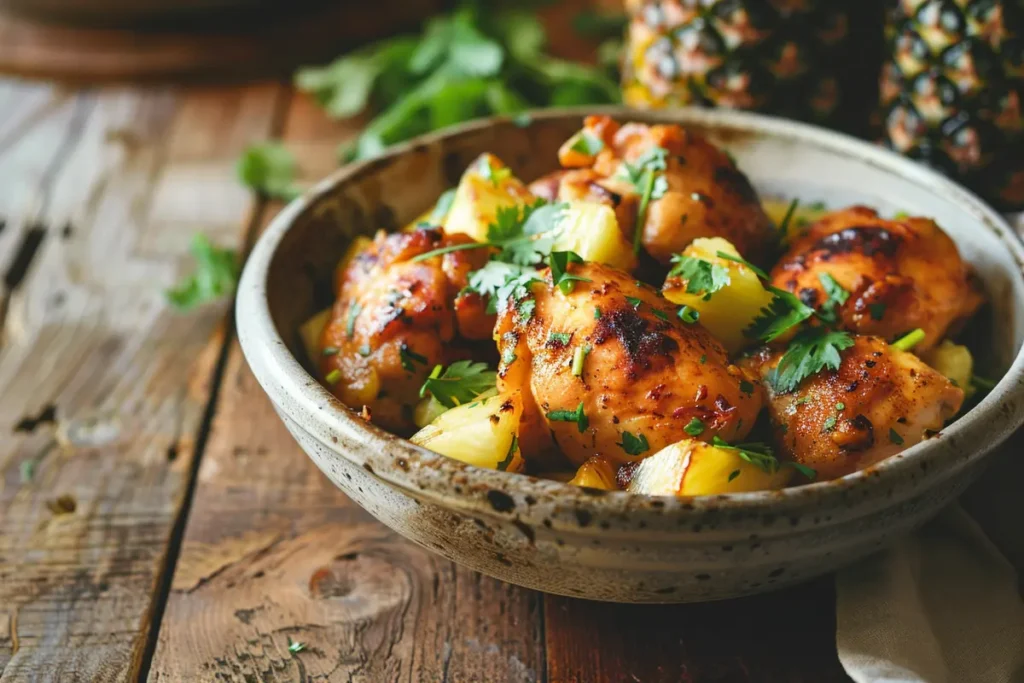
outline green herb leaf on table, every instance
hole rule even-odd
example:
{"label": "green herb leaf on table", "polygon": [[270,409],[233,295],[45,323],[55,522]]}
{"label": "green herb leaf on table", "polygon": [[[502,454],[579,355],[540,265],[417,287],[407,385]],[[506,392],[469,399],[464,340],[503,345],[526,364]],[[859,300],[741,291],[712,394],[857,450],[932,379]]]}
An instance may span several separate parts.
{"label": "green herb leaf on table", "polygon": [[193,238],[190,249],[195,261],[195,271],[178,285],[165,292],[168,302],[180,310],[185,311],[215,300],[232,293],[236,287],[239,274],[239,266],[235,250],[213,246],[204,234],[196,234]]}
{"label": "green herb leaf on table", "polygon": [[237,174],[242,183],[255,191],[269,197],[289,201],[300,195],[301,191],[295,183],[296,167],[295,161],[291,152],[278,143],[265,143],[248,147],[237,163]]}
{"label": "green herb leaf on table", "polygon": [[450,408],[470,402],[485,392],[495,388],[497,372],[489,369],[486,363],[463,360],[454,362],[446,368],[437,365],[421,387],[420,398],[425,397],[428,393],[444,406]]}

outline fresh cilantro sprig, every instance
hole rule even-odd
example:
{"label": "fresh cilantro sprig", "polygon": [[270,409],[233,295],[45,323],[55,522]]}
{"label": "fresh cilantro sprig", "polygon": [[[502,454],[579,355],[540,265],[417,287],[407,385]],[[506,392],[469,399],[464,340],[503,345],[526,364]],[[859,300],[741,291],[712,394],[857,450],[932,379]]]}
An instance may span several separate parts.
{"label": "fresh cilantro sprig", "polygon": [[817,276],[824,289],[827,296],[826,301],[822,304],[819,316],[828,322],[833,323],[837,321],[838,312],[837,309],[844,305],[849,299],[850,293],[838,283],[832,275],[826,272],[822,272]]}
{"label": "fresh cilantro sprig", "polygon": [[787,393],[796,389],[803,380],[825,369],[834,370],[838,369],[841,362],[841,351],[851,347],[854,343],[853,337],[846,332],[829,329],[821,326],[804,329],[791,341],[782,357],[767,378],[773,389],[779,393]]}
{"label": "fresh cilantro sprig", "polygon": [[[790,461],[780,462],[774,454],[773,449],[765,443],[755,442],[735,444],[730,444],[717,435],[712,438],[712,446],[735,452],[742,460],[755,466],[767,474],[775,474],[784,466],[792,467],[809,479],[815,479],[817,475],[815,470],[802,464]],[[735,471],[730,477],[730,481],[739,475]]]}
{"label": "fresh cilantro sprig", "polygon": [[686,293],[702,295],[705,299],[709,299],[712,294],[729,285],[731,281],[729,270],[720,264],[712,263],[706,260],[681,254],[677,254],[672,257],[673,266],[667,275],[671,277],[679,277],[686,281]]}
{"label": "fresh cilantro sprig", "polygon": [[239,273],[238,259],[235,250],[214,246],[204,234],[195,234],[189,248],[195,261],[195,271],[176,286],[165,291],[166,298],[172,305],[180,310],[185,311],[217,299],[233,292],[237,284]]}
{"label": "fresh cilantro sprig", "polygon": [[642,235],[648,209],[650,202],[661,198],[668,191],[668,184],[663,172],[667,169],[668,151],[661,147],[652,147],[644,152],[631,164],[627,162],[622,163],[617,173],[618,177],[631,183],[640,195],[636,227],[634,231],[634,253],[640,254]]}
{"label": "fresh cilantro sprig", "polygon": [[640,433],[634,435],[628,431],[623,431],[622,436],[622,441],[616,444],[622,448],[627,455],[635,456],[640,455],[650,450],[649,442],[644,434]]}
{"label": "fresh cilantro sprig", "polygon": [[815,312],[813,308],[803,303],[798,297],[791,293],[768,285],[766,289],[773,294],[773,298],[767,307],[762,308],[759,314],[749,326],[743,331],[747,337],[766,343],[773,341],[813,316]]}
{"label": "fresh cilantro sprig", "polygon": [[562,251],[558,252],[552,252],[548,260],[551,271],[553,285],[557,286],[564,294],[569,294],[573,291],[576,282],[592,282],[589,278],[573,275],[568,272],[568,265],[574,263],[581,264],[585,262],[579,255],[571,251]]}
{"label": "fresh cilantro sprig", "polygon": [[576,423],[579,433],[584,433],[589,425],[589,420],[584,411],[584,404],[582,400],[574,411],[566,410],[556,410],[546,413],[547,419],[552,421],[571,422]]}
{"label": "fresh cilantro sprig", "polygon": [[420,389],[420,398],[425,397],[428,393],[445,407],[450,408],[470,402],[485,392],[495,388],[497,372],[489,369],[486,363],[464,360],[455,362],[446,368],[440,365],[435,367]]}

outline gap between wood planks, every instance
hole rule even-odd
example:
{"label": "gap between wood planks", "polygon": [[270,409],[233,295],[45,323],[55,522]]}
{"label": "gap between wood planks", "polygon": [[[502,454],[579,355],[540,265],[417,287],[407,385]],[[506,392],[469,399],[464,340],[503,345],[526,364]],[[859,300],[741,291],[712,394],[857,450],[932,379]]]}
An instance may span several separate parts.
{"label": "gap between wood planks", "polygon": [[[147,639],[139,662],[137,680],[143,682],[147,680],[172,583],[197,484],[198,473],[212,425],[228,358],[235,337],[234,308],[232,303],[225,316],[224,329],[210,383],[210,394],[195,439],[194,453],[187,478],[187,482],[172,530],[163,568],[158,577],[157,585],[148,620]],[[259,234],[261,226],[266,222],[265,215],[272,204],[262,197],[256,197],[254,209],[243,230],[243,237],[238,253],[239,262],[243,265]],[[280,135],[289,106],[295,94],[291,87],[282,85],[283,93],[276,103],[269,137],[274,138]]]}

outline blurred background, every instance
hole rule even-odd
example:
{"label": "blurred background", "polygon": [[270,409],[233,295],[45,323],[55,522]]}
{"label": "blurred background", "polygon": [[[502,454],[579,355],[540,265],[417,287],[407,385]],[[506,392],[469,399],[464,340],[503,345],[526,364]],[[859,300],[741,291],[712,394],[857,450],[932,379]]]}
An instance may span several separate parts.
{"label": "blurred background", "polygon": [[[642,108],[701,106],[747,109],[808,121],[873,140],[956,177],[1003,211],[1024,209],[1024,0],[558,0],[506,2],[481,0],[377,0],[373,3],[257,0],[0,0],[0,69],[8,73],[83,83],[99,81],[215,81],[285,77],[318,101],[328,118],[365,117],[367,126],[356,142],[339,152],[339,162],[376,155],[388,144],[479,116],[518,113],[532,108],[618,102]],[[256,146],[240,164],[242,180],[267,194],[287,198],[293,191],[286,152],[272,146]]]}

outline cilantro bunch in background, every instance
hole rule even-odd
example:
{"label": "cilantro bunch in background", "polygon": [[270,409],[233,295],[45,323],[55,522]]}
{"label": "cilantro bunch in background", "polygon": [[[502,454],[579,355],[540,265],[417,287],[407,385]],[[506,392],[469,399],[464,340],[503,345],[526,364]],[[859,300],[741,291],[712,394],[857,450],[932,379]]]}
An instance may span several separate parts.
{"label": "cilantro bunch in background", "polygon": [[[369,111],[373,117],[355,142],[338,151],[342,162],[378,156],[389,145],[446,126],[489,115],[510,115],[538,107],[615,103],[621,99],[617,81],[611,69],[556,58],[547,53],[548,36],[537,17],[517,2],[515,8],[502,8],[500,3],[464,0],[454,12],[429,19],[419,36],[400,36],[380,41],[343,56],[328,65],[301,69],[295,76],[295,87],[314,96],[329,117],[342,120]],[[288,200],[295,196],[293,159],[278,145],[266,144],[251,147],[239,162],[238,173],[244,183],[267,196]]]}
{"label": "cilantro bunch in background", "polygon": [[296,87],[315,96],[332,118],[351,117],[368,108],[377,113],[353,146],[342,151],[345,160],[368,158],[380,153],[387,145],[433,130],[478,117],[496,114],[513,114],[534,107],[607,103],[619,101],[619,87],[604,69],[551,57],[546,52],[547,34],[538,19],[529,11],[518,9],[495,10],[492,3],[463,2],[453,13],[430,19],[419,37],[402,36],[379,42],[345,56],[326,66],[300,70],[295,77]]}

